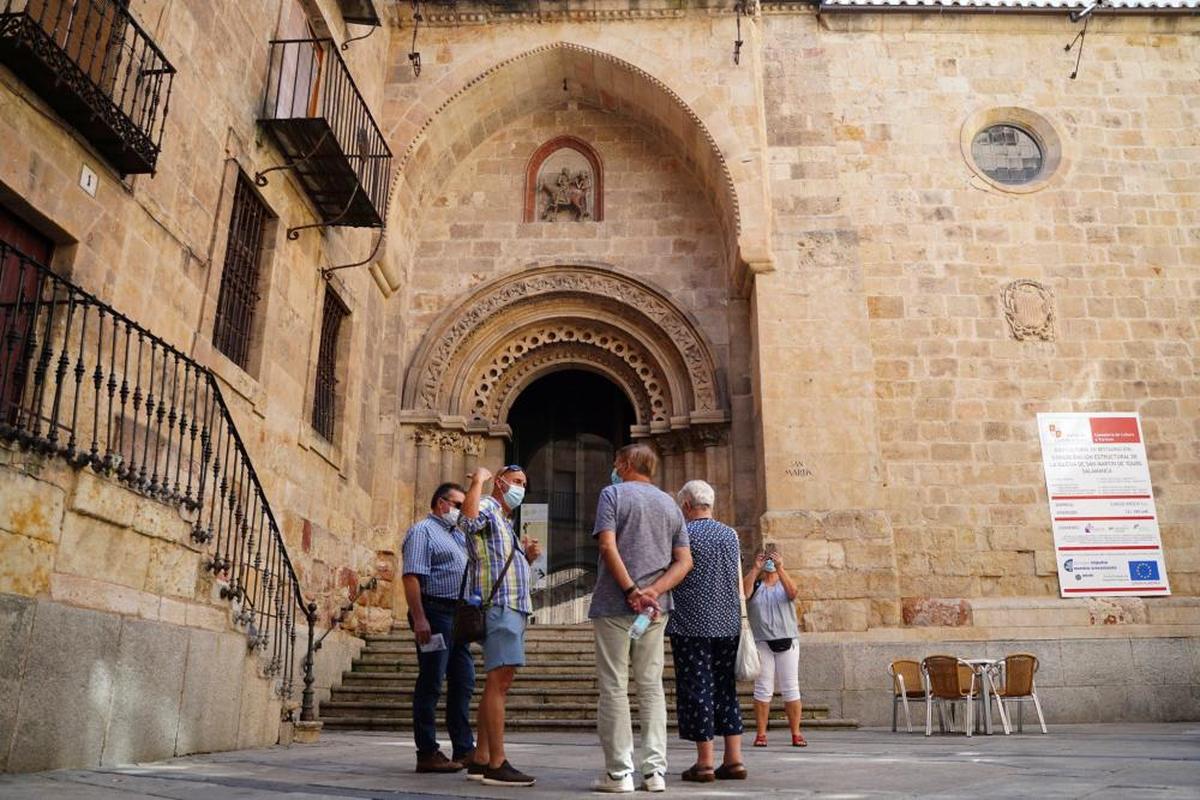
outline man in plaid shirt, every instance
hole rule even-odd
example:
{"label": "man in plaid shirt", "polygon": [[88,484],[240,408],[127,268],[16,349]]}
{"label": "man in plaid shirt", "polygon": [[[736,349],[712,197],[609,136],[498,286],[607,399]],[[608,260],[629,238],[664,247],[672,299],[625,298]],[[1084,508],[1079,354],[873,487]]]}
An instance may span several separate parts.
{"label": "man in plaid shirt", "polygon": [[523,501],[527,479],[521,466],[505,466],[496,476],[490,496],[482,497],[482,487],[493,475],[482,466],[471,475],[458,526],[467,535],[469,556],[475,569],[475,589],[485,604],[486,636],[483,645],[486,682],[478,713],[478,735],[474,757],[468,764],[468,777],[489,785],[532,786],[536,779],[513,768],[505,758],[503,741],[506,697],[518,668],[525,664],[524,637],[528,616],[532,613],[529,566],[540,554],[540,542],[528,537],[519,542],[511,521],[511,514]]}

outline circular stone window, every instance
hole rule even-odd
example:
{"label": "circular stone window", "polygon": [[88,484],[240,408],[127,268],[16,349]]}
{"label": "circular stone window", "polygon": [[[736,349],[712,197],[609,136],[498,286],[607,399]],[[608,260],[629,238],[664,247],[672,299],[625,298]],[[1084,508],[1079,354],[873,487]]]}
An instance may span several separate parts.
{"label": "circular stone window", "polygon": [[976,164],[987,176],[1000,183],[1008,185],[1020,185],[1032,182],[1041,174],[1044,164],[1043,152],[1036,139],[1027,131],[1015,125],[1000,124],[989,126],[975,135],[971,146],[971,155]]}
{"label": "circular stone window", "polygon": [[1024,108],[1009,107],[982,110],[971,115],[964,123],[961,133],[960,142],[964,158],[973,172],[996,189],[1013,193],[1032,192],[1044,187],[1053,175],[1061,168],[1063,159],[1061,142],[1053,125],[1041,115]]}

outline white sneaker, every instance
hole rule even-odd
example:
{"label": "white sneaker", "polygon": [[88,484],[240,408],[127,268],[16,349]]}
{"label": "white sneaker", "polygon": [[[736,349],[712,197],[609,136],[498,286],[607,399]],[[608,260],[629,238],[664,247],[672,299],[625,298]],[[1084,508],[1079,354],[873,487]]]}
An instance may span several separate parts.
{"label": "white sneaker", "polygon": [[643,788],[649,792],[664,792],[666,788],[665,780],[662,774],[656,772],[644,777]]}
{"label": "white sneaker", "polygon": [[595,780],[592,786],[592,790],[597,792],[614,793],[633,793],[635,789],[632,775],[627,774],[620,777],[614,777],[606,772],[602,777]]}

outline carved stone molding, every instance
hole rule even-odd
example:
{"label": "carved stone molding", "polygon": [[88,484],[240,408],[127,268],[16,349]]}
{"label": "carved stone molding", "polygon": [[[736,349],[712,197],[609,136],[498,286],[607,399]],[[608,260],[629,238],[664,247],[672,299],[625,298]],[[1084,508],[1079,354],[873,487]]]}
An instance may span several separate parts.
{"label": "carved stone molding", "polygon": [[695,453],[704,451],[707,447],[724,445],[728,442],[729,429],[727,424],[707,424],[693,426],[656,435],[651,438],[652,443],[657,446],[661,454],[665,456],[692,452]]}
{"label": "carved stone molding", "polygon": [[649,395],[644,389],[646,382],[618,356],[589,344],[563,342],[546,347],[538,354],[522,359],[502,374],[493,385],[490,402],[475,413],[475,419],[498,420],[506,415],[507,408],[523,388],[534,379],[557,368],[593,368],[615,382],[622,388],[634,407],[637,424],[648,425],[652,420],[667,419],[666,411],[656,416]]}
{"label": "carved stone molding", "polygon": [[[611,328],[564,322],[535,329],[515,338],[493,357],[474,383],[471,412],[475,418],[497,419],[500,406],[528,376],[542,372],[550,365],[558,363],[595,364],[614,377],[621,376],[633,401],[641,424],[669,419],[670,407],[665,388],[667,384],[652,356],[638,343]],[[629,391],[637,386],[641,391]]]}
{"label": "carved stone molding", "polygon": [[465,455],[470,456],[479,456],[483,451],[483,439],[477,436],[464,436],[462,442],[462,449]]}
{"label": "carved stone molding", "polygon": [[725,445],[728,440],[729,430],[727,425],[703,425],[692,427],[689,431],[695,448],[704,448]]}
{"label": "carved stone molding", "polygon": [[1007,321],[1013,336],[1018,340],[1040,339],[1046,341],[1053,341],[1055,336],[1054,321],[1053,295],[1050,289],[1037,281],[1026,279],[1020,279],[1007,284],[1002,291],[1002,303]]}
{"label": "carved stone molding", "polygon": [[[652,336],[660,347],[676,355],[686,374],[674,376],[691,396],[678,398],[672,413],[723,411],[718,395],[713,362],[707,346],[689,319],[662,296],[631,278],[612,271],[580,266],[563,266],[526,271],[494,283],[480,290],[461,305],[457,313],[429,332],[409,371],[410,386],[405,388],[406,405],[427,410],[442,410],[438,404],[449,402],[448,391],[460,369],[473,367],[454,363],[461,350],[485,324],[497,324],[507,313],[515,313],[535,302],[544,304],[547,321],[555,319],[555,297],[578,296],[611,302],[618,315],[628,318],[631,328]],[[647,319],[657,330],[645,332]]]}
{"label": "carved stone molding", "polygon": [[442,451],[449,452],[454,452],[461,449],[463,441],[462,435],[453,431],[441,431],[437,437],[437,444]]}
{"label": "carved stone molding", "polygon": [[413,439],[417,447],[432,447],[438,444],[442,431],[435,428],[420,427],[413,430]]}

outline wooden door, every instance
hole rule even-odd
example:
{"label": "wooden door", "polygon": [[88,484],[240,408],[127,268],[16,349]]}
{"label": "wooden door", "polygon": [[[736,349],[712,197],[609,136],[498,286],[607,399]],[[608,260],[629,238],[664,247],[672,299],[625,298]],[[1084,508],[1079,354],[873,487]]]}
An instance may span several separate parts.
{"label": "wooden door", "polygon": [[15,422],[25,386],[31,354],[31,342],[38,301],[42,288],[42,274],[35,264],[48,265],[53,252],[53,243],[0,205],[0,422],[11,424]]}

